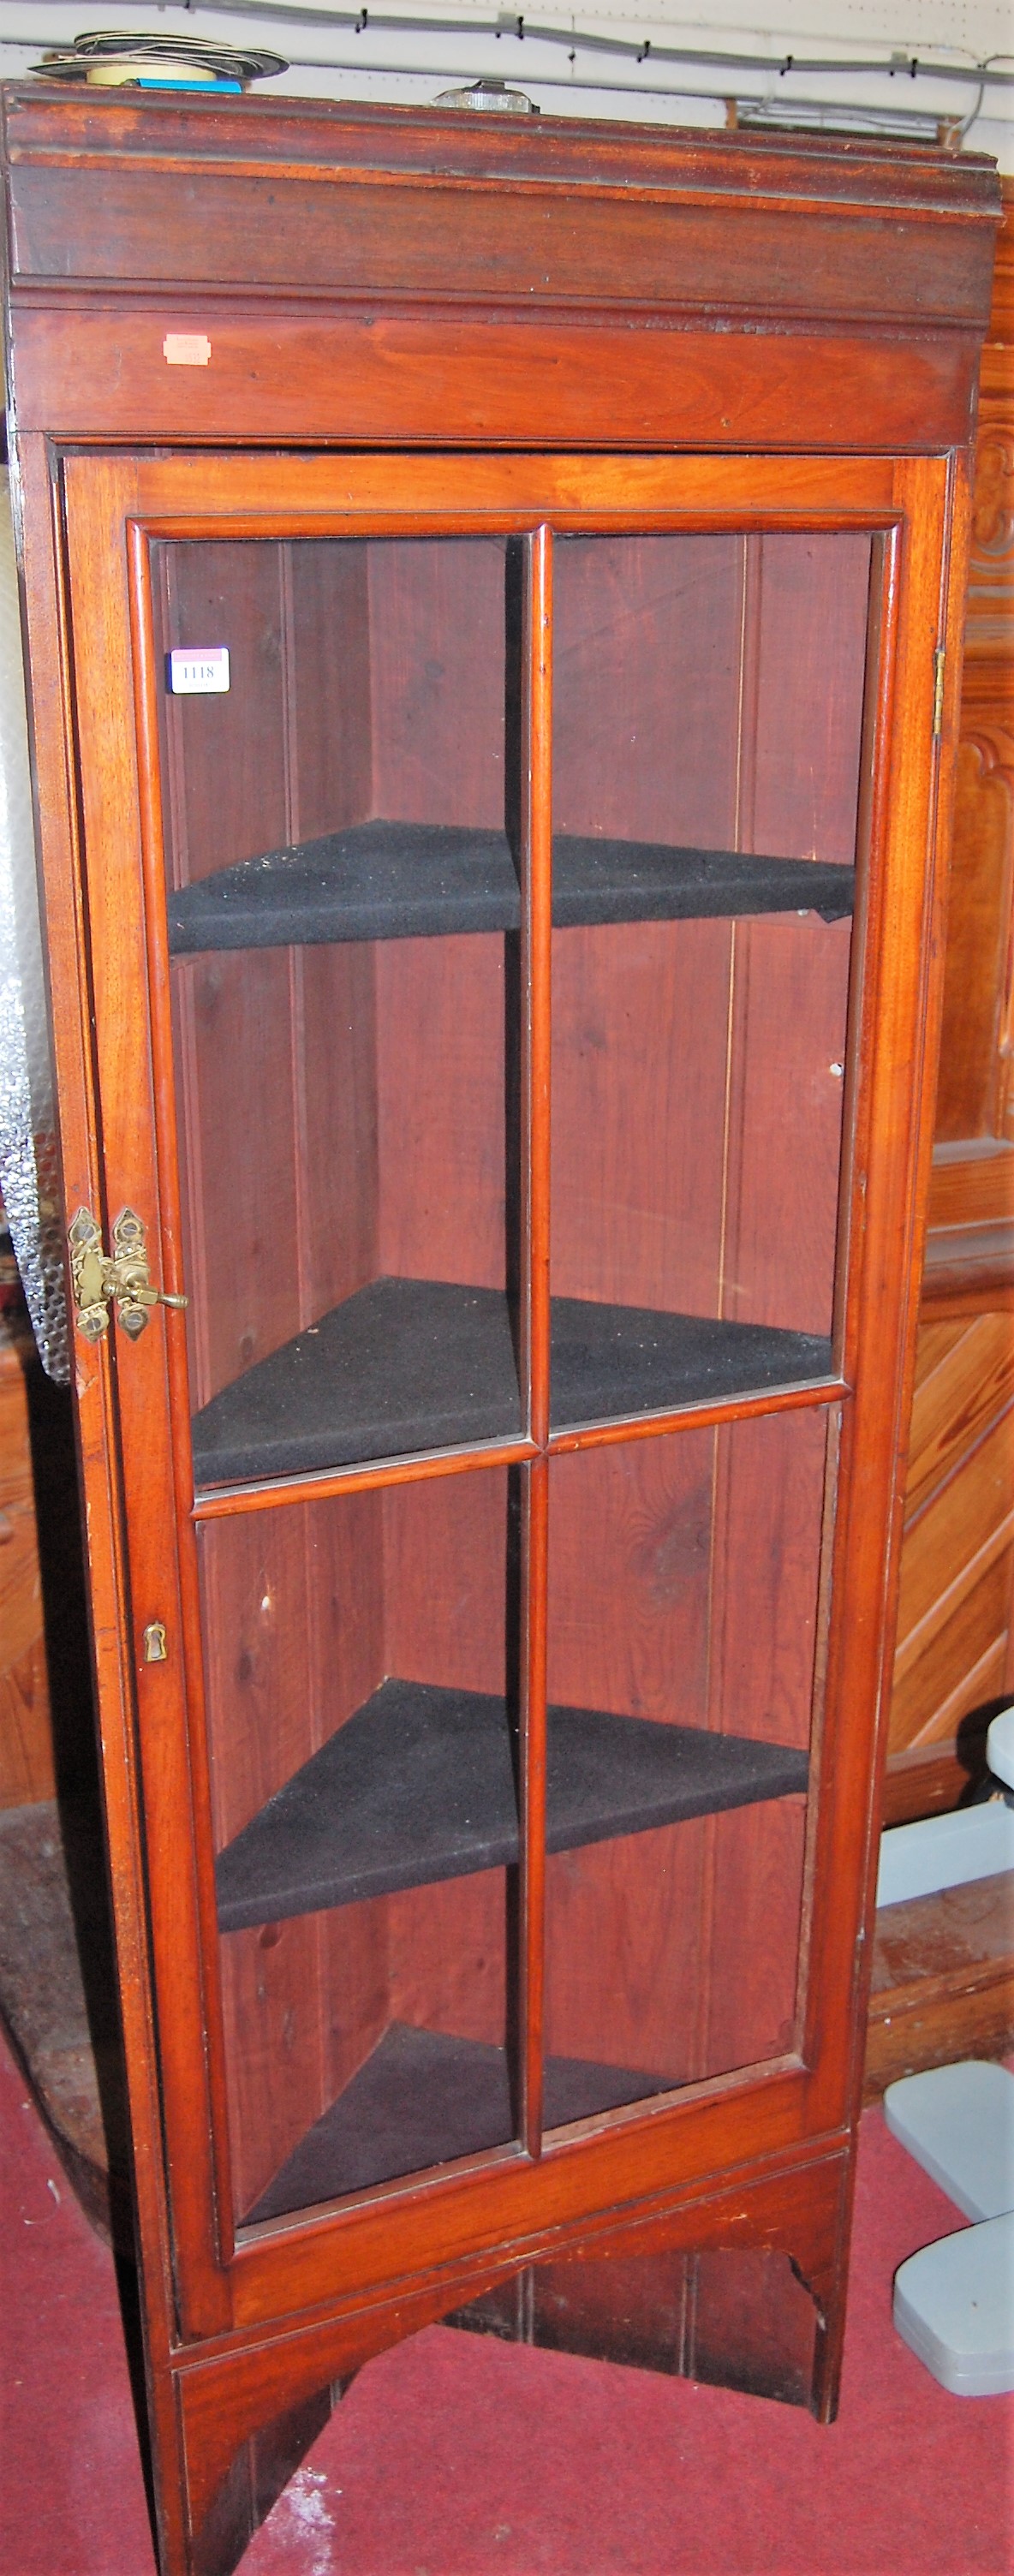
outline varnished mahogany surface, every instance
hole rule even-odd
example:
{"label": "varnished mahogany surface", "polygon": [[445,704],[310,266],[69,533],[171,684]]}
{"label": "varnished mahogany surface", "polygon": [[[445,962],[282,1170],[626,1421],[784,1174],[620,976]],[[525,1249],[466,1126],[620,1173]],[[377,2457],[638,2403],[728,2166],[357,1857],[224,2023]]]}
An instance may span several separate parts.
{"label": "varnished mahogany surface", "polygon": [[[806,1740],[815,1655],[819,1816],[807,1839],[791,1798],[767,1847],[754,1840],[761,1807],[688,1823],[680,1882],[703,1920],[724,1920],[757,1984],[710,1976],[662,2071],[680,2093],[539,2139],[541,2053],[597,2058],[600,1984],[543,1983],[541,1924],[582,1968],[610,1933],[601,1883],[544,1875],[536,1845],[522,1870],[514,1933],[526,2027],[519,2142],[345,2204],[233,2234],[222,2019],[264,1987],[266,2046],[244,2071],[256,2144],[265,2104],[318,2117],[320,2068],[298,2068],[294,2104],[270,2078],[297,1992],[327,1990],[328,1949],[259,1948],[216,1987],[211,1794],[204,1729],[183,1323],[157,1315],[137,1350],[80,1348],[80,1396],[107,1803],[132,2102],[163,2564],[169,2576],[224,2576],[257,2518],[237,2469],[266,2431],[397,2336],[562,2253],[639,2260],[740,2244],[790,2256],[818,2305],[810,2403],[833,2413],[841,2338],[875,1836],[870,1792],[894,1605],[899,1443],[914,1316],[906,1275],[925,1200],[940,924],[966,507],[963,463],[996,202],[986,165],[929,153],[549,125],[495,132],[442,116],[240,102],[235,110],[48,97],[40,86],[7,94],[12,383],[67,1199],[153,1211],[171,1287],[179,1276],[171,1027],[160,919],[157,678],[151,658],[149,539],[330,536],[343,510],[433,532],[453,510],[520,534],[525,551],[522,869],[532,893],[519,1090],[532,1172],[517,1222],[530,1296],[520,1343],[533,1439],[525,1522],[535,1574],[517,1626],[525,1737],[520,1793],[529,1833],[540,1824],[545,1784],[547,1483],[585,1463],[548,1460],[549,913],[552,545],[546,525],[657,525],[659,510],[757,547],[771,524],[874,540],[859,837],[864,853],[840,1233],[849,1279],[835,1319],[841,1389],[739,1435],[779,1444],[804,1417],[808,1530],[786,1523],[772,1473],[715,1484],[715,1528],[748,1534],[750,1579],[721,1609],[722,1674],[748,1669],[765,1564],[791,1555],[802,1598],[814,1598],[825,1441],[829,1462],[818,1617],[769,1643],[790,1665],[792,1741]],[[747,993],[762,1081],[754,1103],[739,1094],[737,1011],[719,1016],[731,1081],[726,1179],[749,1275],[774,1294],[779,1243],[749,1176],[785,1085],[779,926],[751,925]],[[432,1574],[482,1537],[468,1460],[429,1461],[433,1546],[420,1553],[413,1484],[390,1486],[392,1564],[415,1547],[424,1580],[391,1584],[402,1641],[420,1643],[440,1604]],[[448,1949],[446,1916],[392,1897],[393,1998],[417,2027]],[[426,462],[413,496],[396,461],[229,455],[285,445],[481,445],[494,455]],[[373,1223],[404,1236],[414,1214],[355,1205],[336,1298],[359,1287]],[[613,1576],[575,1512],[567,1567],[607,1622]],[[470,1997],[477,2045],[496,2044],[505,1938]],[[306,1026],[369,1011],[342,971],[307,997]],[[636,464],[509,457],[552,444],[663,452]],[[669,1536],[693,1545],[695,1448],[684,1446]],[[258,1582],[264,1512],[237,1519],[243,1595]],[[637,1500],[629,1563],[646,1603],[661,1607]],[[208,365],[170,366],[162,343],[172,330],[208,336]],[[636,2067],[620,2040],[641,1999],[616,1977],[611,2062]],[[368,1666],[381,1611],[367,1582],[349,1655]],[[168,1619],[167,1663],[138,1661],[133,1625]],[[640,1438],[636,1497],[668,1479],[655,1435]],[[932,737],[933,651],[948,643],[941,754]],[[796,1159],[785,1222],[795,1238],[813,1192]],[[299,1592],[299,1515],[289,1508],[280,1562]],[[375,1003],[403,1023],[411,990],[392,970]],[[628,1473],[618,1449],[601,1445],[589,1491]],[[452,1631],[455,1653],[493,1653],[481,1622]],[[821,1154],[820,1241],[833,1229],[833,1170]],[[565,933],[591,984],[597,931]],[[261,2137],[262,2188],[294,2139]],[[369,1533],[389,1494],[347,1496]],[[356,1971],[370,2007],[371,1931],[362,1925]],[[299,1733],[299,1671],[285,1679],[284,1723]],[[69,443],[163,452],[59,457]],[[483,1872],[469,1938],[487,1945]],[[306,832],[340,826],[312,794]],[[714,1423],[678,1436],[724,1454]]]}
{"label": "varnished mahogany surface", "polygon": [[[995,206],[994,166],[984,158],[861,143],[715,134],[540,117],[511,128],[445,111],[251,97],[222,108],[205,100],[144,104],[33,85],[10,89],[6,109],[14,281],[202,285],[417,300],[573,302],[600,314],[604,302],[753,318],[763,308],[786,318],[977,329],[989,271],[989,239],[967,222]],[[849,210],[853,258],[842,260],[840,219]],[[171,237],[165,234],[170,182],[176,212]],[[271,221],[262,222],[265,184],[271,189]],[[461,223],[462,190],[469,190],[468,223]]]}
{"label": "varnished mahogany surface", "polygon": [[[489,444],[696,441],[761,446],[882,444],[926,449],[968,438],[997,199],[992,165],[979,157],[865,143],[715,134],[540,118],[501,131],[460,114],[321,102],[167,100],[140,108],[111,94],[48,92],[38,83],[4,93],[11,296],[22,311],[14,360],[20,421],[74,436],[476,440]],[[214,346],[207,366],[166,365],[163,335],[209,330]],[[64,325],[69,302],[79,317],[72,363]],[[616,418],[616,378],[626,380],[626,421]],[[591,358],[587,328],[609,333]]]}

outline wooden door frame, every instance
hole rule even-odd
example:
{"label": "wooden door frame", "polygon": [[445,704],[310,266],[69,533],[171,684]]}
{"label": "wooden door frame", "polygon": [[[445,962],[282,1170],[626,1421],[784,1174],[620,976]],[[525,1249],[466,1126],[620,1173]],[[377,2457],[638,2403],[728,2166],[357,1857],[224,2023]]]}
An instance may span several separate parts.
{"label": "wooden door frame", "polygon": [[[193,1569],[170,1575],[164,1536],[176,1516],[190,1524],[186,1463],[151,1432],[186,1391],[181,1329],[159,1311],[136,1349],[88,1351],[81,1394],[82,1445],[97,1606],[99,1686],[118,1937],[124,1974],[142,1986],[130,2034],[135,2136],[158,2199],[167,2278],[171,2197],[183,2336],[217,2336],[294,2309],[368,2295],[371,2286],[441,2258],[449,2306],[469,2248],[544,2244],[545,2231],[600,2206],[685,2191],[699,2175],[742,2163],[747,2098],[752,2161],[840,2142],[855,2111],[861,2055],[864,1949],[875,1844],[868,1787],[879,1736],[897,1552],[900,1430],[908,1400],[914,1301],[907,1286],[923,1220],[930,1136],[925,1108],[913,1129],[913,1065],[932,1060],[938,1005],[931,992],[947,816],[937,809],[933,653],[948,641],[946,731],[953,721],[957,618],[942,632],[948,558],[963,555],[964,513],[960,472],[945,459],[539,458],[76,457],[63,465],[87,913],[80,917],[79,1044],[96,1074],[90,1165],[95,1214],[140,1205],[165,1286],[178,1285],[168,1058],[156,1049],[137,995],[164,990],[165,955],[159,922],[141,904],[142,850],[157,847],[150,670],[136,617],[131,648],[130,565],[149,538],[512,526],[857,527],[900,531],[885,583],[878,721],[890,748],[871,819],[862,1079],[855,1107],[853,1259],[842,1355],[848,1376],[861,1350],[845,1443],[849,1500],[834,1534],[837,1632],[826,1677],[835,1774],[825,1785],[811,1875],[810,2007],[803,2060],[689,2089],[676,2105],[602,2120],[598,2134],[564,2142],[534,2168],[512,2153],[430,2182],[391,2186],[339,2214],[279,2223],[242,2243],[228,2267],[222,2077],[214,1993],[202,1982],[216,1942],[202,1736],[182,1718],[180,1636],[197,1637]],[[136,1661],[130,1644],[155,1617],[170,1631],[166,1665]],[[79,902],[60,848],[46,864],[58,910]],[[144,1811],[151,1836],[151,1879],[142,1889],[132,1851]],[[163,1996],[156,2054],[154,1984]]]}

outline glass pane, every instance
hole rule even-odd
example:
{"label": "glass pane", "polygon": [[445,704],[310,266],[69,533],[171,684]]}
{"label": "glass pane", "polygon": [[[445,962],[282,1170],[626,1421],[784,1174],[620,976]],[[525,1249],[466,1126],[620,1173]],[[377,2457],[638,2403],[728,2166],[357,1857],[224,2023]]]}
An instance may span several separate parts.
{"label": "glass pane", "polygon": [[513,1941],[518,1846],[515,1675],[518,1583],[516,1493],[507,1471],[485,1469],[202,1525],[199,1542],[233,2184],[237,2217],[267,2217],[509,2141],[515,2136]]}
{"label": "glass pane", "polygon": [[546,2125],[575,2118],[573,2067],[579,2067],[583,2110],[603,2109],[792,2050],[795,2038],[827,1416],[815,1409],[558,1456],[550,1466]]}
{"label": "glass pane", "polygon": [[560,540],[554,574],[553,1421],[600,1419],[829,1373],[848,987],[860,790],[871,540],[848,535],[712,535]]}
{"label": "glass pane", "polygon": [[164,815],[195,1462],[199,1484],[289,1473],[518,1432],[522,1420],[516,1361],[519,887],[505,785],[507,741],[515,739],[518,665],[509,546],[494,539],[166,544],[157,550],[156,589],[165,650]]}

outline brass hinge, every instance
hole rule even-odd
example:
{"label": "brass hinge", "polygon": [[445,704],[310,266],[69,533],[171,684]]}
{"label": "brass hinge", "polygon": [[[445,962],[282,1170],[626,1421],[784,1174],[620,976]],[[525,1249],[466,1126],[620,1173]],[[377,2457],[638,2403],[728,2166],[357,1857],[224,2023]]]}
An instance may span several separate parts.
{"label": "brass hinge", "polygon": [[943,728],[943,715],[946,653],[944,647],[938,647],[934,652],[934,685],[933,738],[940,738]]}
{"label": "brass hinge", "polygon": [[169,1295],[150,1285],[144,1224],[133,1210],[125,1208],[112,1227],[112,1257],[103,1252],[100,1228],[90,1210],[82,1207],[73,1217],[68,1234],[76,1327],[88,1341],[97,1342],[108,1329],[110,1300],[114,1302],[118,1321],[129,1337],[136,1340],[147,1324],[149,1309],[158,1303],[181,1310],[189,1303],[185,1295]]}

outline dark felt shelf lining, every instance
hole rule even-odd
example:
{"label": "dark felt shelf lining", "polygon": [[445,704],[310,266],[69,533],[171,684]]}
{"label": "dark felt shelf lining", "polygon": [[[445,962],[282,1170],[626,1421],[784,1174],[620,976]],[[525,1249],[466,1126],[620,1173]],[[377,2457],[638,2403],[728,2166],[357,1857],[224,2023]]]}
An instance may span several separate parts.
{"label": "dark felt shelf lining", "polygon": [[[197,1485],[301,1474],[359,1462],[519,1435],[522,1415],[508,1301],[502,1293],[445,1282],[386,1278],[371,1283],[228,1385],[195,1416],[192,1434]],[[771,1327],[557,1298],[552,1307],[551,1387],[553,1428],[707,1402],[827,1378],[833,1365],[829,1339]]]}
{"label": "dark felt shelf lining", "polygon": [[[504,832],[373,819],[318,838],[236,863],[169,895],[169,946],[174,953],[515,930],[521,921],[518,873]],[[553,837],[553,917],[556,927],[807,910],[831,921],[852,912],[855,870],[841,865],[559,833]]]}
{"label": "dark felt shelf lining", "polygon": [[[505,1701],[495,1696],[388,1678],[219,1855],[216,1871],[220,1928],[228,1932],[516,1862],[519,1846],[514,1749]],[[807,1790],[807,1753],[775,1743],[587,1709],[554,1706],[548,1712],[546,1844],[553,1853]]]}
{"label": "dark felt shelf lining", "polygon": [[[245,2218],[251,2225],[511,2142],[517,2132],[507,2053],[496,2046],[395,2023],[387,2031],[338,2099],[306,2134]],[[544,2068],[544,2127],[549,2130],[647,2097],[667,2087],[666,2079],[635,2070],[549,2057]]]}

